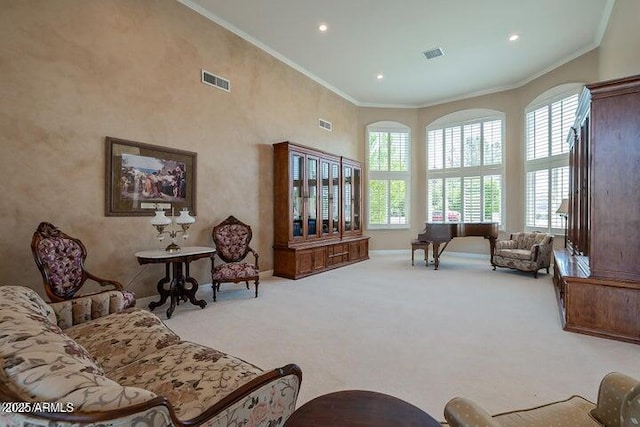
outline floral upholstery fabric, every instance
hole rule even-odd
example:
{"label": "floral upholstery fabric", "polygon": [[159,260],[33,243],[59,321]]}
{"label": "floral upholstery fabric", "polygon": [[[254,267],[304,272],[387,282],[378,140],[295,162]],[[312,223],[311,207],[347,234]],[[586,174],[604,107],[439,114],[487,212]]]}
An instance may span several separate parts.
{"label": "floral upholstery fabric", "polygon": [[251,236],[250,230],[247,226],[240,224],[231,224],[220,227],[216,232],[214,239],[216,243],[216,249],[220,256],[226,259],[237,261],[241,260],[246,255],[248,246]]}
{"label": "floral upholstery fabric", "polygon": [[294,374],[284,377],[277,381],[265,385],[229,408],[221,414],[203,425],[209,427],[245,426],[250,427],[254,426],[265,427],[281,427],[295,410],[295,402],[300,386],[298,378]]}
{"label": "floral upholstery fabric", "polygon": [[87,349],[107,374],[115,368],[126,365],[143,357],[180,342],[180,338],[162,323],[157,316],[145,310],[133,308],[122,312],[115,313],[88,323],[77,325],[65,330],[66,334]]}
{"label": "floral upholstery fabric", "polygon": [[64,298],[68,298],[72,297],[81,285],[83,274],[82,264],[84,255],[81,247],[75,241],[65,238],[51,238],[40,240],[37,249],[38,255],[47,273],[51,287],[56,295]]}
{"label": "floral upholstery fabric", "polygon": [[147,389],[165,397],[171,402],[179,418],[186,420],[196,416],[228,394],[262,373],[260,369],[241,360],[204,346],[188,342],[184,342],[168,347],[108,373],[109,377],[120,384]]}
{"label": "floral upholstery fabric", "polygon": [[60,328],[66,329],[72,326],[105,316],[111,313],[115,313],[126,309],[135,305],[135,295],[128,291],[111,290],[75,298],[71,300],[53,303],[50,303],[50,308],[54,311],[57,318],[57,323]]}
{"label": "floral upholstery fabric", "polygon": [[[104,376],[104,372],[85,348],[70,338],[38,308],[44,304],[37,294],[30,289],[4,286],[0,288],[0,350],[0,382],[3,388],[11,392],[23,400],[72,402],[76,409],[105,407],[113,409],[147,401],[156,396],[151,392],[121,386]],[[29,312],[30,307],[36,308]]]}
{"label": "floral upholstery fabric", "polygon": [[[83,427],[129,426],[162,427],[174,425],[171,421],[169,413],[166,407],[156,406],[150,409],[136,413],[132,415],[119,417],[110,419],[108,423],[103,422],[82,424]],[[54,424],[49,420],[39,417],[31,413],[4,413],[0,412],[0,425],[10,427],[51,427],[53,424],[57,427],[77,427],[80,425],[75,422],[67,422],[56,420]]]}
{"label": "floral upholstery fabric", "polygon": [[553,249],[553,235],[547,233],[531,232],[522,232],[520,233],[513,233],[510,240],[496,242],[493,260],[494,266],[506,267],[516,269],[523,271],[531,271],[536,272],[543,268],[549,268]]}
{"label": "floral upholstery fabric", "polygon": [[259,276],[259,272],[254,265],[247,263],[232,263],[215,267],[212,274],[213,281],[223,282],[227,281],[240,280],[238,281],[253,279]]}
{"label": "floral upholstery fabric", "polygon": [[[235,398],[227,407],[209,415],[197,425],[213,426],[281,427],[294,410],[300,384],[298,368],[292,365],[265,374],[256,366],[213,349],[189,342],[183,342],[154,315],[141,309],[129,309],[72,326],[63,331],[57,324],[56,313],[75,309],[65,301],[55,312],[32,289],[15,286],[0,286],[0,390],[15,401],[73,403],[74,412],[100,412],[100,422],[82,424],[94,426],[117,425],[174,426],[177,420],[157,396],[164,396],[178,419],[188,421],[212,408],[223,398],[233,393]],[[69,426],[78,424],[49,419],[46,413],[0,413],[0,425],[21,427],[48,426]],[[102,412],[124,408],[139,405],[132,414],[113,413],[113,417]],[[245,391],[241,394],[237,393],[240,386]],[[86,302],[81,302],[84,311]]]}

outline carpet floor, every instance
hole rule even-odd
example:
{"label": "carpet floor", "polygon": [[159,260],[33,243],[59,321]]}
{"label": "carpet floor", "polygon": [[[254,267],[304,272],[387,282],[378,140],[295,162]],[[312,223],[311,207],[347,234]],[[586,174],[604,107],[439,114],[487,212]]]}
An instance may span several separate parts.
{"label": "carpet floor", "polygon": [[[182,303],[166,323],[184,339],[200,343],[244,359],[266,370],[294,362],[302,368],[303,380],[298,405],[320,395],[339,390],[352,389],[374,390],[404,399],[441,420],[446,401],[459,394],[473,399],[491,413],[538,405],[578,394],[595,401],[600,379],[608,372],[619,371],[640,379],[640,346],[632,344],[562,331],[551,276],[542,271],[537,280],[530,274],[506,269],[492,270],[487,257],[468,254],[444,253],[438,271],[420,261],[412,268],[409,251],[380,251],[372,253],[370,260],[295,281],[267,276],[260,283],[260,296],[256,299],[243,285],[223,284],[217,302],[213,304],[210,285],[201,287],[198,294],[209,302],[205,309]],[[164,319],[167,306],[154,310]],[[145,307],[151,299],[145,299],[138,306]]]}

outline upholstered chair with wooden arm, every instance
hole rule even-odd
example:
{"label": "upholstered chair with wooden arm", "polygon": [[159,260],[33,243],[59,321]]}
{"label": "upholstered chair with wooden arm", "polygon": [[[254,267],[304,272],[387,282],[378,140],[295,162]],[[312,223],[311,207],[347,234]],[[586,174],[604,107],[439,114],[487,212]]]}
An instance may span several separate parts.
{"label": "upholstered chair with wooden arm", "polygon": [[[216,293],[220,288],[220,284],[226,282],[231,282],[236,283],[245,282],[248,290],[249,288],[249,281],[254,281],[255,289],[255,295],[256,299],[258,295],[259,278],[258,253],[249,246],[252,236],[252,231],[250,226],[240,221],[233,216],[230,216],[212,229],[212,236],[216,249],[216,255],[226,263],[212,267],[212,277],[213,299],[216,302]],[[253,254],[254,264],[244,261],[249,253]]]}
{"label": "upholstered chair with wooden arm", "polygon": [[466,398],[457,397],[449,401],[445,407],[444,415],[449,426],[454,427],[597,427],[634,427],[640,425],[640,381],[620,373],[613,372],[605,376],[601,382],[599,390],[597,404],[575,395],[565,400],[527,409],[507,412],[491,416],[474,402]]}
{"label": "upholstered chair with wooden arm", "polygon": [[545,268],[548,274],[553,250],[553,234],[537,232],[521,232],[511,234],[510,240],[499,240],[496,242],[492,265],[494,270],[498,267],[505,267],[529,272],[533,272],[535,278],[537,278],[538,270]]}
{"label": "upholstered chair with wooden arm", "polygon": [[[99,277],[87,271],[84,266],[84,262],[87,256],[87,249],[81,241],[66,234],[50,223],[42,221],[34,233],[31,244],[32,253],[36,264],[42,276],[44,288],[47,296],[57,308],[73,314],[74,317],[89,319],[120,311],[135,306],[135,295],[130,291],[124,290],[122,284],[116,281]],[[97,292],[79,295],[79,291],[88,279],[93,281],[106,289]]]}

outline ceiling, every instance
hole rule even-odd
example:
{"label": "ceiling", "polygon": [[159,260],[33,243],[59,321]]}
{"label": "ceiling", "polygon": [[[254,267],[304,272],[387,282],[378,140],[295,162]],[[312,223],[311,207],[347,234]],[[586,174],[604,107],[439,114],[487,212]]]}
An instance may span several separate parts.
{"label": "ceiling", "polygon": [[[421,107],[517,87],[598,46],[607,24],[614,0],[314,0],[178,0],[261,48],[335,92],[359,106]],[[422,52],[436,47],[442,48],[444,55],[428,62]],[[519,34],[519,39],[513,42],[507,40],[511,34]],[[327,31],[319,32],[320,23],[327,24]]]}

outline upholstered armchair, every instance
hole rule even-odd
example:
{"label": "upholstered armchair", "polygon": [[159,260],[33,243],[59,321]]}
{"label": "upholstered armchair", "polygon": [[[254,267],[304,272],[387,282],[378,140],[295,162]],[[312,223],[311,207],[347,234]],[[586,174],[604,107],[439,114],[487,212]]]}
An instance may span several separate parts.
{"label": "upholstered armchair", "polygon": [[534,277],[537,278],[538,270],[545,268],[548,274],[553,250],[553,235],[547,233],[533,232],[520,232],[511,234],[510,240],[500,240],[496,242],[492,265],[494,270],[498,267],[506,267],[534,273]]}
{"label": "upholstered armchair", "polygon": [[[119,311],[135,306],[136,301],[133,293],[123,289],[122,284],[116,281],[102,278],[87,271],[84,266],[84,262],[87,256],[87,250],[81,241],[66,234],[50,223],[42,221],[34,233],[31,244],[32,253],[36,264],[42,276],[44,288],[47,296],[60,310],[73,311],[74,316],[83,316],[90,318]],[[87,280],[93,281],[106,289],[98,292],[80,295],[78,293]]]}
{"label": "upholstered armchair", "polygon": [[626,375],[614,372],[605,376],[601,382],[598,394],[597,405],[579,396],[573,396],[568,399],[528,409],[512,411],[491,416],[474,402],[466,398],[457,397],[449,401],[445,406],[444,415],[450,427],[546,427],[550,426],[561,427],[634,427],[640,425],[640,382]]}
{"label": "upholstered armchair", "polygon": [[[216,249],[216,255],[226,263],[212,267],[212,277],[213,299],[216,302],[216,291],[219,291],[221,283],[228,282],[238,283],[245,282],[248,290],[249,288],[249,281],[254,281],[255,287],[255,295],[256,299],[258,295],[259,278],[258,253],[249,246],[252,236],[252,232],[251,227],[235,218],[234,216],[230,216],[212,229],[212,236]],[[253,255],[254,263],[244,262],[245,259],[250,252]]]}

